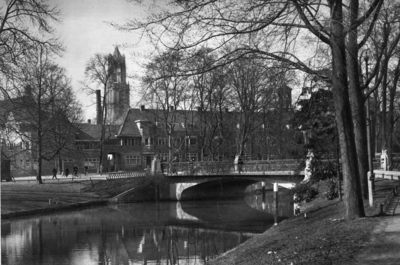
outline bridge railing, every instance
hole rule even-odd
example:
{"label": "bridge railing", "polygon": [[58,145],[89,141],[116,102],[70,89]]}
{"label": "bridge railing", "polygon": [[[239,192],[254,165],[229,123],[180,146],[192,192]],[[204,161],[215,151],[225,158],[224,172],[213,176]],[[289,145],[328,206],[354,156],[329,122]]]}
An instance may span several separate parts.
{"label": "bridge railing", "polygon": [[234,172],[234,166],[233,162],[213,162],[177,162],[169,164],[164,162],[162,165],[163,173],[169,175],[197,175],[218,174],[225,174],[229,173]]}
{"label": "bridge railing", "polygon": [[132,172],[110,172],[106,178],[107,180],[116,179],[127,178],[142,177],[146,176],[149,174],[145,171],[136,171]]}
{"label": "bridge railing", "polygon": [[299,164],[299,162],[295,160],[266,160],[268,161],[262,160],[256,160],[252,161],[245,161],[243,165],[243,172],[263,172],[284,171],[294,171],[298,170]]}
{"label": "bridge railing", "polygon": [[297,160],[252,160],[250,161],[244,161],[243,164],[236,164],[232,161],[214,161],[192,162],[177,162],[169,164],[167,163],[162,163],[163,173],[167,175],[204,175],[227,174],[236,174],[240,172],[246,173],[257,172],[289,171],[297,171],[299,163]]}

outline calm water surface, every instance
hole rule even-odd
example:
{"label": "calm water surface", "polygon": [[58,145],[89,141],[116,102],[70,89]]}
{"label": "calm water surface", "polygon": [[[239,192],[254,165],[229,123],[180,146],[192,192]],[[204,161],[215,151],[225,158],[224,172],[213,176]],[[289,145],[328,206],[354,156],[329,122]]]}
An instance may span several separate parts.
{"label": "calm water surface", "polygon": [[[2,264],[49,264],[74,264],[78,265],[109,264],[205,264],[210,260],[242,243],[256,233],[262,233],[274,224],[274,216],[272,212],[272,194],[268,192],[265,198],[261,195],[232,200],[159,203],[139,203],[112,205],[71,212],[54,214],[7,221],[2,221],[1,232],[1,256]],[[280,196],[280,203],[279,220],[293,216],[289,193],[287,196]]]}

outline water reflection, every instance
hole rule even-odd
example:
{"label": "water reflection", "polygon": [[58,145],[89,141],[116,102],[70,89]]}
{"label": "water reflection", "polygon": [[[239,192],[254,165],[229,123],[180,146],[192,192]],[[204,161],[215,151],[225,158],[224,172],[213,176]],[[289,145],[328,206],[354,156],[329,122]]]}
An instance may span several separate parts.
{"label": "water reflection", "polygon": [[250,208],[242,199],[235,201],[223,201],[147,204],[124,204],[88,209],[75,212],[55,214],[24,219],[20,219],[9,222],[2,222],[1,233],[1,247],[2,264],[181,264],[206,264],[209,260],[247,240],[250,236],[249,232],[264,232],[271,224],[271,214]]}
{"label": "water reflection", "polygon": [[[247,205],[253,208],[266,213],[270,214],[274,216],[275,215],[275,211],[273,197],[273,191],[266,191],[264,195],[262,194],[252,194],[245,197],[245,201]],[[279,191],[278,202],[278,215],[277,217],[279,221],[289,218],[294,216],[293,203],[293,199],[292,201],[293,196],[290,190],[283,189]]]}

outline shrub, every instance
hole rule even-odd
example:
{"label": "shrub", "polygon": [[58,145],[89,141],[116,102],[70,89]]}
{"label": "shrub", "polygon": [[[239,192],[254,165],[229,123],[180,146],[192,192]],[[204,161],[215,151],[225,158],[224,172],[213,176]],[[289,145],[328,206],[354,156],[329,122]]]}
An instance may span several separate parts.
{"label": "shrub", "polygon": [[294,202],[295,203],[300,203],[304,201],[307,202],[309,202],[316,198],[319,193],[317,189],[311,186],[311,184],[307,183],[303,184],[300,184],[296,186],[293,190],[295,195]]}
{"label": "shrub", "polygon": [[304,196],[304,198],[305,202],[309,202],[316,198],[319,193],[317,189],[311,186],[307,191]]}
{"label": "shrub", "polygon": [[328,182],[327,186],[327,190],[324,194],[325,198],[328,200],[332,200],[338,197],[338,187],[336,183],[337,182],[332,179],[331,178]]}
{"label": "shrub", "polygon": [[332,178],[336,176],[336,165],[334,162],[330,161],[323,161],[318,159],[314,159],[311,163],[311,181],[314,183],[319,182],[319,181]]}

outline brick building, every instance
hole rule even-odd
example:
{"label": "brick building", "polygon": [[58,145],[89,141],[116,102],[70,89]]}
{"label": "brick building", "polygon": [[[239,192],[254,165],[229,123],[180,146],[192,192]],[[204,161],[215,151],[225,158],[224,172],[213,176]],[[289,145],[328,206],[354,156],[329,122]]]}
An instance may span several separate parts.
{"label": "brick building", "polygon": [[[238,138],[237,134],[240,122],[241,113],[224,110],[219,112],[199,109],[191,110],[178,110],[171,107],[162,110],[146,108],[143,104],[140,108],[130,108],[130,90],[129,85],[126,81],[126,69],[125,58],[116,47],[113,54],[108,56],[113,72],[106,97],[107,109],[107,121],[103,122],[100,90],[96,94],[97,102],[96,106],[97,114],[96,124],[89,119],[87,123],[75,124],[74,144],[74,150],[64,152],[57,157],[57,161],[48,161],[43,164],[43,175],[49,175],[55,164],[60,168],[69,167],[70,171],[76,164],[82,173],[84,165],[89,166],[89,172],[96,172],[101,164],[104,172],[115,171],[129,171],[142,170],[150,167],[152,159],[156,155],[163,161],[186,161],[233,160],[238,151]],[[291,102],[291,90],[288,86],[278,93],[278,101],[277,107],[258,114],[254,118],[254,128],[245,145],[244,154],[247,159],[259,159],[284,158],[283,153],[294,153],[299,144],[293,130],[288,127],[289,120],[292,113]],[[29,151],[29,142],[17,139],[11,144],[2,143],[12,160],[13,175],[34,175],[37,168],[35,154]],[[12,120],[15,126],[23,126],[24,121],[16,119],[8,119],[8,123]],[[101,146],[102,124],[104,124],[104,140]]]}

